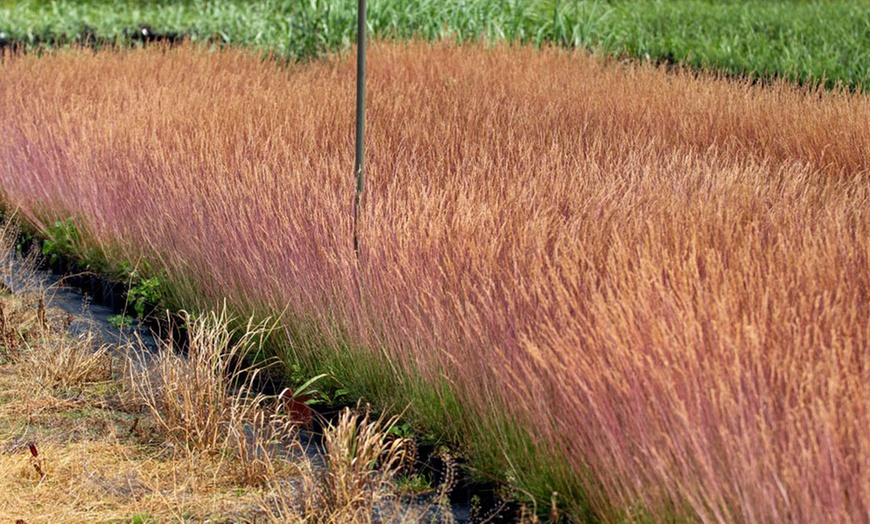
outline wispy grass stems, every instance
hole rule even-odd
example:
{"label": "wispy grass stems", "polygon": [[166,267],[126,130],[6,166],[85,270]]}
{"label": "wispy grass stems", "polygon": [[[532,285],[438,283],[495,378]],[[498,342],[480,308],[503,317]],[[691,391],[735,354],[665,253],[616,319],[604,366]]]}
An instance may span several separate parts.
{"label": "wispy grass stems", "polygon": [[588,508],[607,520],[687,516],[709,522],[861,521],[870,507],[870,380],[870,300],[870,232],[868,170],[870,103],[865,96],[797,89],[782,83],[761,87],[700,74],[604,63],[579,52],[413,43],[376,45],[369,54],[368,183],[358,264],[352,247],[353,61],[343,57],[289,70],[240,50],[207,51],[196,47],[7,57],[0,66],[0,182],[8,204],[36,221],[78,216],[91,239],[132,260],[142,256],[159,262],[181,298],[215,304],[227,295],[237,308],[287,314],[287,351],[303,361],[343,362],[338,378],[363,383],[381,400],[414,399],[408,415],[437,413],[450,435],[466,437],[475,454],[545,499],[557,488],[575,516]]}

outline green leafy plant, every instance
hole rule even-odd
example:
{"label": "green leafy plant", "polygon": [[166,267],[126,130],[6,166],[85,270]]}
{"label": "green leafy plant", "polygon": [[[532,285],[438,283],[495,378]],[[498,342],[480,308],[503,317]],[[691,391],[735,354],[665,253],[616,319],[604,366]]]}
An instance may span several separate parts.
{"label": "green leafy plant", "polygon": [[134,318],[128,315],[121,314],[119,315],[114,315],[110,316],[107,320],[114,328],[119,329],[123,329],[133,324]]}
{"label": "green leafy plant", "polygon": [[124,260],[119,263],[117,267],[114,271],[117,277],[121,280],[127,280],[131,278],[134,274],[136,268],[129,260]]}
{"label": "green leafy plant", "polygon": [[432,484],[431,479],[422,474],[411,474],[407,475],[400,475],[395,479],[396,488],[399,493],[410,495],[419,495],[432,492],[435,488]]}
{"label": "green leafy plant", "polygon": [[402,424],[397,423],[391,426],[388,431],[389,434],[398,438],[409,438],[413,436],[410,425],[406,422],[400,423]]}
{"label": "green leafy plant", "polygon": [[19,231],[15,241],[15,253],[20,257],[26,256],[30,253],[31,249],[34,244],[38,246],[38,240],[35,235],[28,231],[20,230]]}
{"label": "green leafy plant", "polygon": [[131,304],[138,318],[144,318],[146,305],[150,303],[157,304],[161,302],[163,284],[160,278],[155,276],[146,279],[142,279],[130,288],[127,293],[128,302]]}
{"label": "green leafy plant", "polygon": [[61,258],[75,256],[77,247],[80,245],[81,239],[77,226],[71,217],[63,221],[55,221],[54,225],[48,228],[45,233],[46,237],[42,244],[41,255],[48,256],[51,264],[58,262]]}
{"label": "green leafy plant", "polygon": [[[297,399],[306,399],[302,402],[308,405],[324,404],[334,405],[339,403],[349,396],[350,392],[345,388],[341,387],[333,375],[326,373],[322,373],[310,378],[297,363],[291,367],[290,381],[297,386],[291,388],[286,388],[282,396]],[[324,383],[324,379],[333,379]],[[319,382],[322,387],[315,387]]]}
{"label": "green leafy plant", "polygon": [[306,397],[315,397],[320,395],[320,391],[313,386],[319,381],[329,376],[328,374],[322,373],[309,379],[300,385],[292,392],[293,398]]}

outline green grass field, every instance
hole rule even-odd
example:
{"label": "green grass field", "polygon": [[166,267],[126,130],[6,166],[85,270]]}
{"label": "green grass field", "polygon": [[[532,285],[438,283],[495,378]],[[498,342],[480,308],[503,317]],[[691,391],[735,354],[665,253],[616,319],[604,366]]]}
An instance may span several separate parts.
{"label": "green grass field", "polygon": [[[867,88],[870,77],[870,18],[867,3],[859,0],[807,1],[803,0],[725,1],[674,0],[666,1],[535,0],[372,0],[369,5],[369,26],[376,35],[404,37],[415,35],[437,38],[449,35],[462,39],[489,38],[600,49],[609,54],[659,62],[682,63],[735,75],[758,77],[784,77],[804,83]],[[249,4],[241,0],[187,1],[99,0],[79,1],[1,0],[0,29],[9,39],[29,42],[76,41],[90,35],[114,41],[127,39],[137,29],[147,24],[156,31],[268,49],[290,57],[309,57],[349,45],[355,37],[356,2],[349,0],[268,0]]]}

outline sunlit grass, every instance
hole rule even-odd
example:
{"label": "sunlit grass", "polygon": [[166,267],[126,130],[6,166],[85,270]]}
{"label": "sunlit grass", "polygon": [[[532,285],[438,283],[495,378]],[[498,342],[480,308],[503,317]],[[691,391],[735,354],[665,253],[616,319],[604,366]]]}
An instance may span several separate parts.
{"label": "sunlit grass", "polygon": [[868,512],[870,357],[870,232],[868,170],[870,103],[865,96],[797,89],[782,82],[764,88],[690,73],[604,63],[579,51],[412,43],[374,46],[370,54],[369,179],[363,210],[360,258],[351,246],[354,63],[349,57],[286,68],[236,49],[212,53],[198,47],[9,57],[1,64],[0,117],[7,125],[0,139],[0,182],[7,204],[38,226],[74,215],[89,242],[129,261],[144,257],[165,274],[177,300],[205,305],[230,297],[232,307],[247,314],[282,315],[282,357],[326,372],[380,404],[402,409],[424,429],[461,442],[488,472],[549,500],[553,489],[575,518],[589,510],[605,520],[684,517],[727,522],[858,520]]}

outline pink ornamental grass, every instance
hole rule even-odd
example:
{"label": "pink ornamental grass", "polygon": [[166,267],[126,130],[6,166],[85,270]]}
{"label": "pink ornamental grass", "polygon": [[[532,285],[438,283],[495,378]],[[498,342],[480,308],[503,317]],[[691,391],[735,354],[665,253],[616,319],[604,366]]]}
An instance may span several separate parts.
{"label": "pink ornamental grass", "polygon": [[[5,56],[0,79],[0,184],[6,202],[37,224],[75,215],[92,243],[113,257],[151,260],[176,287],[207,304],[228,295],[238,307],[282,311],[320,337],[322,350],[290,341],[287,349],[320,360],[339,350],[385,363],[409,392],[417,381],[448,388],[466,412],[451,430],[482,446],[503,447],[506,474],[531,486],[542,471],[519,466],[556,460],[568,467],[582,499],[564,498],[575,511],[586,503],[607,520],[684,517],[713,522],[863,522],[870,513],[870,351],[868,176],[870,101],[863,95],[803,91],[784,84],[761,87],[700,74],[602,62],[579,51],[412,43],[374,45],[370,57],[367,161],[369,178],[363,211],[360,260],[351,249],[354,62],[346,57],[286,68],[240,49],[211,52],[189,45],[168,49],[52,53],[46,56]],[[527,457],[500,441],[505,419],[530,435]]]}

